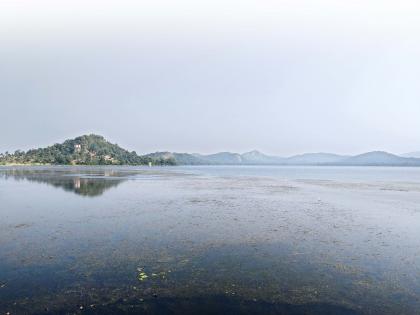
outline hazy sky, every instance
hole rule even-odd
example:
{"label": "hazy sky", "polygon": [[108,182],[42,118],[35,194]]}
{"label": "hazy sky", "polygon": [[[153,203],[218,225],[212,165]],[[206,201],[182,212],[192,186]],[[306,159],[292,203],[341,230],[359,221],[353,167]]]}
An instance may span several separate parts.
{"label": "hazy sky", "polygon": [[142,153],[161,150],[185,152],[247,151],[257,149],[270,154],[289,155],[305,152],[325,151],[350,154],[373,150],[384,150],[396,153],[420,150],[420,1],[357,0],[223,1],[216,0],[164,1],[2,0],[0,4],[0,151],[22,149],[47,145],[86,133],[97,133],[129,149]]}

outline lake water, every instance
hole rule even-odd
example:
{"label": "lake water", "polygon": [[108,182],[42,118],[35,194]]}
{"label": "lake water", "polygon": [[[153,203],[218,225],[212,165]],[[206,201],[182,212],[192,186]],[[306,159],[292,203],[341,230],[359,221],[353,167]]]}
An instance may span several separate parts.
{"label": "lake water", "polygon": [[171,167],[161,168],[109,167],[0,167],[0,314],[302,314],[381,314],[420,314],[420,168],[214,166],[210,167]]}

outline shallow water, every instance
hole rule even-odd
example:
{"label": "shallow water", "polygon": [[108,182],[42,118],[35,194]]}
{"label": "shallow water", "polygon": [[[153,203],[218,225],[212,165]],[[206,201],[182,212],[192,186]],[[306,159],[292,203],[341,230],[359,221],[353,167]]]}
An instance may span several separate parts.
{"label": "shallow water", "polygon": [[185,314],[420,314],[420,168],[320,167],[259,167],[216,166],[200,167],[137,168],[133,167],[0,167],[0,314]]}

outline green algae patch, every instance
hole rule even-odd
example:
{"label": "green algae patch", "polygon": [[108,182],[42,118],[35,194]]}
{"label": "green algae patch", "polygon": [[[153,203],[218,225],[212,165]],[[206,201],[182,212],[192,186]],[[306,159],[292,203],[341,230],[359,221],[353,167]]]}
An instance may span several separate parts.
{"label": "green algae patch", "polygon": [[139,272],[137,277],[139,281],[143,281],[147,280],[148,276],[141,268],[138,268],[138,270]]}
{"label": "green algae patch", "polygon": [[[150,277],[144,270],[144,269],[139,267],[137,270],[138,271],[137,278],[140,281],[145,281],[150,278],[152,278],[158,280],[158,279],[165,280],[167,276],[167,272],[163,271],[157,272],[159,271],[157,271],[150,273]],[[169,270],[168,272],[170,272]]]}

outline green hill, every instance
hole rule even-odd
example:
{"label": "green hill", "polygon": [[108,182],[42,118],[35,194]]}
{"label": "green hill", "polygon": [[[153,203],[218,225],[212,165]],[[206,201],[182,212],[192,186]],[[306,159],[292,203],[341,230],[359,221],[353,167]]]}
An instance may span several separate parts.
{"label": "green hill", "polygon": [[171,159],[163,159],[146,156],[140,156],[134,151],[130,152],[115,144],[110,143],[101,136],[92,134],[90,135],[84,135],[71,140],[67,140],[60,144],[55,144],[46,148],[32,149],[26,152],[18,150],[12,154],[6,153],[0,155],[0,164],[44,164],[67,165],[146,165],[150,163],[157,165],[172,165],[176,162]]}

